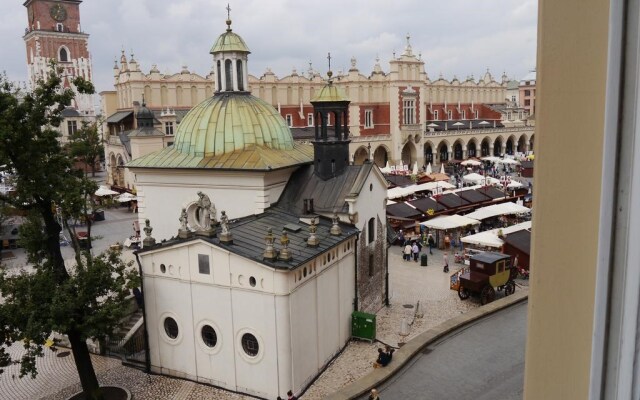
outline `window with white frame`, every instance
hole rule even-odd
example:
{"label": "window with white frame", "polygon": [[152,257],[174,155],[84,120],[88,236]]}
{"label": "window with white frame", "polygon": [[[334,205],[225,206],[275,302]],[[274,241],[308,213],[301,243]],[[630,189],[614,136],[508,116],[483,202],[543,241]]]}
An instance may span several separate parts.
{"label": "window with white frame", "polygon": [[307,118],[307,126],[311,127],[314,126],[314,114],[312,113],[308,113]]}
{"label": "window with white frame", "polygon": [[433,112],[433,116],[434,120],[438,120],[439,118],[439,112],[438,110],[434,110]]}
{"label": "window with white frame", "polygon": [[462,119],[465,120],[466,118],[466,110],[462,110]]}
{"label": "window with white frame", "polygon": [[511,101],[515,102],[516,100],[516,95],[512,95],[511,97]]}
{"label": "window with white frame", "polygon": [[475,110],[474,115],[475,113],[474,117],[475,119],[479,119],[479,111],[477,110]]}
{"label": "window with white frame", "polygon": [[327,126],[331,126],[331,114],[327,114]]}
{"label": "window with white frame", "polygon": [[365,110],[364,119],[365,119],[364,126],[366,128],[372,128],[374,127],[373,118],[373,110]]}
{"label": "window with white frame", "polygon": [[452,110],[447,110],[447,118],[448,120],[452,120],[453,119],[452,116],[453,118]]}
{"label": "window with white frame", "polygon": [[415,124],[415,100],[413,99],[406,99],[408,100],[403,100],[403,123],[406,125],[411,124]]}
{"label": "window with white frame", "polygon": [[507,112],[507,120],[510,120],[508,121],[512,120],[512,114],[511,112]]}
{"label": "window with white frame", "polygon": [[174,123],[172,122],[165,122],[165,134],[168,135],[174,135]]}
{"label": "window with white frame", "polygon": [[292,114],[286,114],[285,118],[288,126],[291,127],[293,126]]}

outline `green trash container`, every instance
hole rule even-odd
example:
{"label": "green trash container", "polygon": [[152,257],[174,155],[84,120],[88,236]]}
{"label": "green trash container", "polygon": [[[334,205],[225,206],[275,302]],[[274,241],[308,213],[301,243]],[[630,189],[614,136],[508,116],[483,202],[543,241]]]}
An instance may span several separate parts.
{"label": "green trash container", "polygon": [[362,339],[368,340],[372,342],[376,339],[376,315],[362,312],[354,311],[352,314],[352,337]]}
{"label": "green trash container", "polygon": [[420,265],[423,266],[427,266],[428,264],[428,257],[426,253],[424,254],[422,254],[420,260]]}

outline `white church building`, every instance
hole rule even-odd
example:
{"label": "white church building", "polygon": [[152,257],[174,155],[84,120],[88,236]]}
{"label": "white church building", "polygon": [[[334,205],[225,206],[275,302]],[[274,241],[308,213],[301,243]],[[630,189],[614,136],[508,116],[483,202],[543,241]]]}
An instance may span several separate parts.
{"label": "white church building", "polygon": [[230,19],[226,30],[212,47],[217,85],[213,96],[192,109],[182,120],[175,136],[174,145],[130,161],[126,166],[135,175],[141,226],[148,219],[144,248],[137,253],[142,273],[145,324],[148,340],[148,366],[152,372],[184,378],[271,400],[291,390],[300,394],[348,342],[351,335],[351,313],[356,310],[375,312],[389,299],[385,284],[387,240],[385,213],[386,182],[375,164],[350,165],[348,118],[349,103],[330,81],[312,101],[316,120],[313,145],[295,143],[286,122],[272,106],[246,92],[248,47],[231,29]]}

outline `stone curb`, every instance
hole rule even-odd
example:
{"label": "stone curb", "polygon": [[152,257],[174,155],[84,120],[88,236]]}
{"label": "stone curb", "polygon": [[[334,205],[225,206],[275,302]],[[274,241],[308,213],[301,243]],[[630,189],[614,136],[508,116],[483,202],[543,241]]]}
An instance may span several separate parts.
{"label": "stone curb", "polygon": [[394,352],[392,364],[384,368],[372,369],[370,373],[356,381],[326,397],[325,400],[339,400],[356,399],[369,392],[369,390],[382,384],[401,370],[409,361],[426,347],[442,337],[462,327],[491,314],[527,300],[528,292],[519,291],[510,296],[495,301],[448,320],[439,325],[424,332],[411,340]]}

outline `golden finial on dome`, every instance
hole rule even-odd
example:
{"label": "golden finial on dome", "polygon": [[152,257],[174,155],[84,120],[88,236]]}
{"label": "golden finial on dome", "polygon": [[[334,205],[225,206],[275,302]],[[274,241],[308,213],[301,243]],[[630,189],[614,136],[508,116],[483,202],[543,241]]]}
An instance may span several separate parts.
{"label": "golden finial on dome", "polygon": [[230,13],[231,9],[229,3],[226,8],[228,15],[228,17],[226,21],[227,27],[227,32],[231,32],[232,31],[231,26],[232,21],[231,21],[230,17]]}

